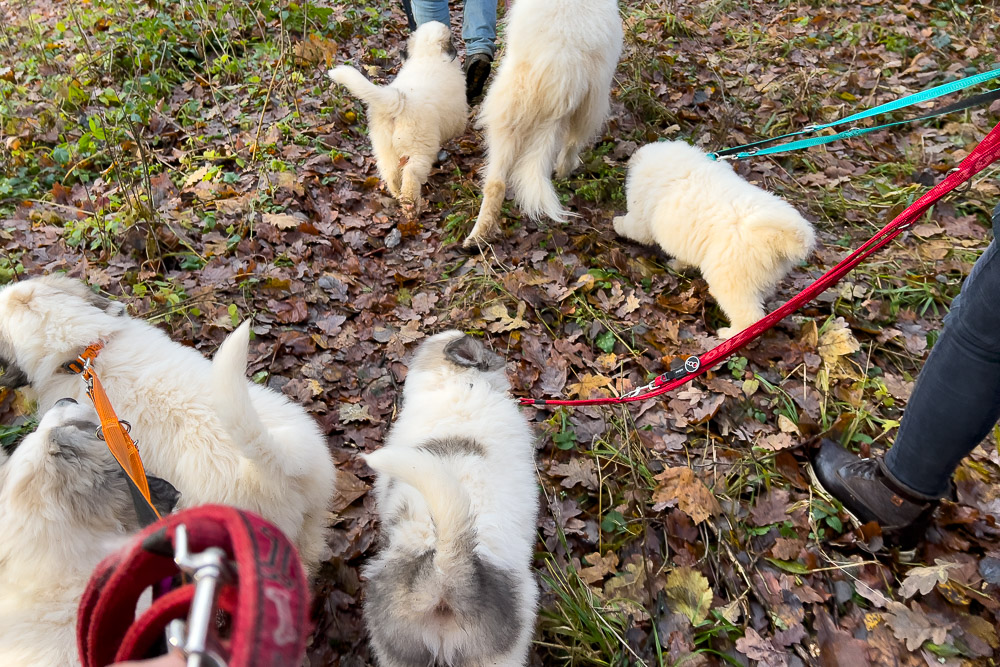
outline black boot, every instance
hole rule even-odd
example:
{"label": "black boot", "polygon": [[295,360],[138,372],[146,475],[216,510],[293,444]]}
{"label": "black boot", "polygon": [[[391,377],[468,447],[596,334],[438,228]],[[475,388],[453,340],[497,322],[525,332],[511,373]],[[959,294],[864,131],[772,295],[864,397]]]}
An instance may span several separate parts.
{"label": "black boot", "polygon": [[475,53],[468,56],[465,62],[465,68],[467,92],[467,103],[471,105],[474,101],[482,95],[487,80],[491,71],[492,59],[487,53]]}
{"label": "black boot", "polygon": [[939,497],[928,496],[911,490],[897,480],[886,468],[882,458],[860,459],[833,441],[824,439],[812,465],[816,478],[827,492],[842,503],[845,509],[863,524],[874,521],[880,525],[885,544],[908,549],[915,547],[922,537],[932,514],[940,501]]}

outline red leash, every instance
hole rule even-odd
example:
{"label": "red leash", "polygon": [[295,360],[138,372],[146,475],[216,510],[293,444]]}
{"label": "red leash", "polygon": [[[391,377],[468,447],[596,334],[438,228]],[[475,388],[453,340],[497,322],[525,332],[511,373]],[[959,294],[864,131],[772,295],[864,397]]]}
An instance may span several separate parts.
{"label": "red leash", "polygon": [[[229,667],[264,667],[300,665],[310,627],[308,617],[310,600],[305,574],[293,545],[276,527],[254,514],[229,507],[206,505],[171,514],[143,530],[127,547],[103,560],[96,568],[80,602],[76,637],[82,667],[104,667],[114,662],[143,659],[166,633],[171,641],[188,656],[186,664],[219,664],[208,659],[219,655]],[[151,607],[136,619],[136,605],[141,594],[148,588],[183,571],[195,583],[185,583],[154,601]],[[228,639],[215,638],[216,610],[226,610],[232,617]]]}
{"label": "red leash", "polygon": [[647,400],[668,392],[703,374],[744,346],[757,338],[784,318],[836,283],[856,266],[890,242],[903,231],[916,223],[933,204],[1000,158],[1000,124],[998,124],[962,162],[957,168],[952,170],[943,181],[927,192],[864,244],[779,308],[732,338],[699,356],[687,357],[683,367],[658,376],[650,383],[619,397],[576,400],[557,400],[521,398],[520,405],[551,406],[575,406],[620,404]]}

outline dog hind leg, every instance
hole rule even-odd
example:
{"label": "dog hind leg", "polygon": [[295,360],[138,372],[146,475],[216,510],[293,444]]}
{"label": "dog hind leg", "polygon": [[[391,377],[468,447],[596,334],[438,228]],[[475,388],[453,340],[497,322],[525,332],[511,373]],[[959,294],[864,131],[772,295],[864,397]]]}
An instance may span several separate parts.
{"label": "dog hind leg", "polygon": [[580,105],[570,117],[565,141],[557,159],[556,177],[562,179],[568,177],[580,164],[579,154],[594,137],[607,115],[609,110],[608,94],[604,94],[591,87]]}
{"label": "dog hind leg", "polygon": [[516,134],[508,130],[501,132],[487,130],[488,158],[485,173],[483,191],[483,199],[476,223],[463,244],[464,248],[471,249],[492,239],[499,231],[502,208],[506,192],[506,180],[518,152],[518,140]]}
{"label": "dog hind leg", "polygon": [[405,204],[412,206],[413,215],[419,214],[421,210],[421,185],[427,181],[436,156],[418,155],[410,155],[402,169],[402,182],[399,199]]}

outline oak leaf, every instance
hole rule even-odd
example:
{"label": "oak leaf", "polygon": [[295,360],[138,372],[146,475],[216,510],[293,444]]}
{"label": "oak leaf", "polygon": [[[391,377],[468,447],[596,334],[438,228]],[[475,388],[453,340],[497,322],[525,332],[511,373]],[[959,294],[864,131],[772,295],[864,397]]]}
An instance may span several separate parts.
{"label": "oak leaf", "polygon": [[949,578],[948,571],[960,567],[957,563],[936,559],[935,565],[911,568],[907,573],[898,591],[903,599],[908,599],[919,592],[925,596],[930,593],[938,583],[944,584]]}
{"label": "oak leaf", "polygon": [[916,611],[907,607],[901,603],[892,601],[888,605],[889,612],[885,616],[887,624],[891,627],[896,638],[905,641],[907,650],[914,651],[921,647],[924,642],[929,640],[937,644],[943,644],[952,624],[943,625],[939,622],[933,622],[921,611]]}
{"label": "oak leaf", "polygon": [[566,463],[556,463],[550,466],[549,471],[553,476],[564,477],[560,485],[566,488],[571,488],[579,484],[590,490],[596,490],[599,483],[596,465],[592,459],[577,457]]}
{"label": "oak leaf", "polygon": [[593,584],[603,580],[609,574],[614,573],[619,563],[619,557],[615,552],[608,550],[603,557],[600,553],[594,553],[584,557],[589,565],[580,569],[578,573],[581,579],[589,584]]}
{"label": "oak leaf", "polygon": [[736,641],[737,650],[749,658],[769,667],[787,667],[787,652],[776,648],[771,641],[762,637],[752,628],[747,628],[745,636]]}
{"label": "oak leaf", "polygon": [[666,469],[655,478],[659,483],[652,496],[652,502],[661,509],[668,503],[676,500],[679,508],[691,517],[695,524],[699,524],[706,520],[710,517],[721,512],[721,507],[712,492],[701,482],[690,468],[681,466]]}

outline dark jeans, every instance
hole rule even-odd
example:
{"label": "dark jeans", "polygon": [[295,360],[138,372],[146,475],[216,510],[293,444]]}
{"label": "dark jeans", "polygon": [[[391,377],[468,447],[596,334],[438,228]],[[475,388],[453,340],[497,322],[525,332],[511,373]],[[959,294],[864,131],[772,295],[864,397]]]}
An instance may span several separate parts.
{"label": "dark jeans", "polygon": [[900,482],[925,495],[945,496],[952,475],[959,464],[988,434],[1000,416],[1000,248],[1000,204],[993,213],[994,240],[976,263],[951,308],[940,336],[917,379],[913,393],[906,408],[897,437],[885,460],[888,469]]}

